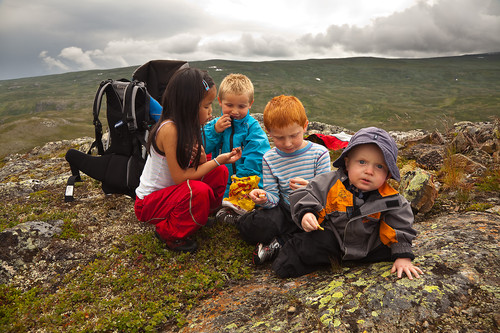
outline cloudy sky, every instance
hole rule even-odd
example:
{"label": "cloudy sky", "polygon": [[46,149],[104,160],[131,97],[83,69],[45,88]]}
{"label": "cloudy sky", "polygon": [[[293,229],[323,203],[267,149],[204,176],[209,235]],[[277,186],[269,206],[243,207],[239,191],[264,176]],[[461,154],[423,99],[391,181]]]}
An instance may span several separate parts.
{"label": "cloudy sky", "polygon": [[283,59],[336,58],[356,56],[401,57],[429,57],[500,51],[500,0],[250,0],[78,0],[0,0],[0,80],[93,69],[102,69],[138,65],[153,59],[178,59],[190,61],[216,59],[259,61]]}

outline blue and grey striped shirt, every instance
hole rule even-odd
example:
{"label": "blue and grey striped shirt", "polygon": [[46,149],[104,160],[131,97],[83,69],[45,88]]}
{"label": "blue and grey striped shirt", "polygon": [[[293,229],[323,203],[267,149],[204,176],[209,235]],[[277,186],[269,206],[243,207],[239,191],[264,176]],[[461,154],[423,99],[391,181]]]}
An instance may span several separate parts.
{"label": "blue and grey striped shirt", "polygon": [[277,206],[281,196],[285,203],[289,204],[289,196],[292,191],[289,185],[290,178],[299,177],[309,181],[317,175],[331,171],[330,158],[329,152],[327,148],[321,145],[308,141],[305,147],[292,153],[285,153],[275,148],[273,148],[265,153],[263,157],[263,188],[267,193],[268,201],[261,206],[265,208],[271,208]]}

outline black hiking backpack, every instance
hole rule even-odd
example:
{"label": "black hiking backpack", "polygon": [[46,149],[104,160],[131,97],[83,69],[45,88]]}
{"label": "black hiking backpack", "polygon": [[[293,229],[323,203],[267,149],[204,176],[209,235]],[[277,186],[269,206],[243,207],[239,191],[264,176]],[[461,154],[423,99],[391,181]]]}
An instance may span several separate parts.
{"label": "black hiking backpack", "polygon": [[[70,165],[72,175],[68,178],[65,194],[65,202],[73,201],[74,184],[81,181],[80,171],[102,183],[102,189],[105,194],[125,194],[135,199],[135,190],[139,184],[139,179],[147,159],[146,146],[149,130],[155,122],[150,116],[150,96],[159,102],[164,90],[173,74],[180,68],[189,65],[184,61],[155,60],[142,65],[134,71],[132,81],[125,79],[115,80],[109,79],[101,82],[94,99],[93,108],[93,123],[95,127],[95,139],[87,153],[74,149],[69,149],[65,157]],[[102,100],[106,95],[106,115],[109,134],[103,141],[103,127],[99,118]],[[91,155],[96,148],[98,155]]]}

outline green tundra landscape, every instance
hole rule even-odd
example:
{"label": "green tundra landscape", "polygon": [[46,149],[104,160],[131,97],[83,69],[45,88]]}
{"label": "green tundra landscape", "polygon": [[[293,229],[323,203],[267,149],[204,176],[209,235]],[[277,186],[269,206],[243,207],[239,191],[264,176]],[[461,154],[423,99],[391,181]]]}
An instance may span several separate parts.
{"label": "green tundra landscape", "polygon": [[[401,149],[398,164],[402,175],[412,175],[422,162],[434,182],[427,189],[440,189],[428,212],[417,211],[415,227],[419,234],[415,242],[416,265],[422,267],[425,275],[420,279],[399,279],[390,272],[392,263],[357,265],[334,262],[328,269],[295,279],[278,279],[267,265],[252,265],[251,257],[254,246],[244,242],[233,224],[211,222],[194,235],[201,247],[195,254],[177,253],[169,250],[153,236],[154,226],[137,220],[131,198],[121,195],[103,195],[100,182],[85,177],[75,185],[75,202],[64,202],[64,189],[70,170],[64,156],[69,148],[84,149],[89,141],[62,142],[41,146],[46,142],[94,135],[91,106],[99,83],[108,78],[129,78],[138,66],[0,81],[0,194],[0,332],[319,332],[496,332],[500,326],[498,248],[499,241],[500,173],[498,158],[500,87],[500,53],[431,59],[387,59],[365,58],[262,62],[239,62],[215,60],[189,63],[194,67],[208,70],[218,84],[230,71],[247,74],[255,84],[256,98],[252,111],[261,113],[269,98],[279,94],[294,94],[303,101],[310,119],[355,130],[372,124],[389,130],[438,129],[443,135],[435,135],[436,144],[428,144],[434,135],[428,135]],[[454,142],[467,142],[467,133],[485,133],[490,142],[467,145],[459,153]],[[456,121],[494,121],[488,124],[452,127]],[[3,157],[14,152],[28,152]]]}
{"label": "green tundra landscape", "polygon": [[[216,60],[189,62],[192,67],[208,70],[218,84],[226,74],[237,72],[249,76],[255,86],[255,101],[251,112],[262,112],[267,102],[276,95],[289,94],[297,96],[305,106],[310,120],[341,126],[354,131],[362,127],[374,125],[390,130],[408,130],[412,129],[441,130],[458,121],[488,121],[500,114],[500,52],[463,56],[421,59],[388,59],[364,57],[358,58],[287,61],[247,62]],[[85,71],[54,75],[0,81],[0,139],[1,143],[0,157],[15,152],[23,152],[47,142],[93,135],[92,106],[94,95],[101,81],[105,79],[131,78],[138,65],[124,68]],[[215,104],[215,115],[220,111]]]}

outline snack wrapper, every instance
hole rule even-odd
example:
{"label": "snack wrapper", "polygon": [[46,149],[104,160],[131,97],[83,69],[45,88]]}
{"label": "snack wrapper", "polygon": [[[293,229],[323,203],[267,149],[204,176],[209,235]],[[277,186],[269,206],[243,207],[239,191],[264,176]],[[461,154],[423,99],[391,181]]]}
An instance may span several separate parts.
{"label": "snack wrapper", "polygon": [[229,193],[229,197],[223,199],[222,206],[228,207],[232,209],[239,214],[242,215],[251,210],[255,207],[255,203],[252,201],[248,195],[253,189],[257,189],[260,178],[259,176],[238,177],[232,174],[231,179],[231,183]]}

